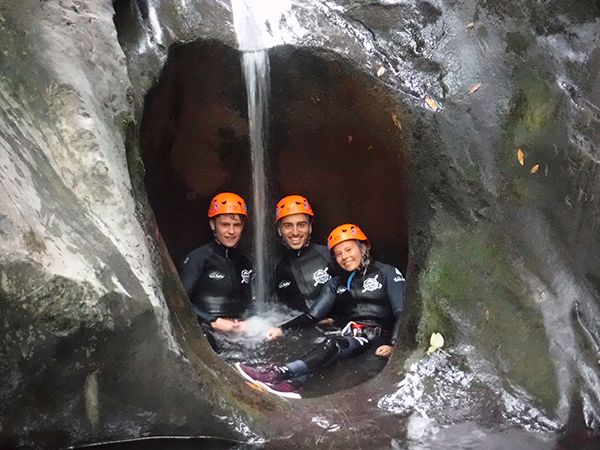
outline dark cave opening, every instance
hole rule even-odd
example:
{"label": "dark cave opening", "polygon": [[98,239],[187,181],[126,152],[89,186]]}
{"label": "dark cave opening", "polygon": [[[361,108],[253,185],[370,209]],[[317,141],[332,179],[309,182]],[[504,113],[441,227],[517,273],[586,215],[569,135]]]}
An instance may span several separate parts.
{"label": "dark cave opening", "polygon": [[[405,135],[391,119],[394,114],[402,119],[402,108],[397,99],[374,78],[357,70],[337,55],[316,50],[281,47],[270,50],[271,78],[270,125],[267,147],[272,203],[282,196],[297,193],[308,197],[316,213],[312,240],[323,244],[330,230],[341,223],[352,222],[359,224],[371,240],[375,258],[406,270],[408,247],[407,177],[404,156],[407,145]],[[235,191],[247,200],[252,215],[251,177],[246,96],[241,73],[239,51],[216,41],[197,41],[193,43],[173,46],[159,80],[146,96],[140,131],[140,145],[145,168],[146,191],[163,238],[174,262],[178,264],[188,251],[212,239],[205,214],[211,197],[219,191]],[[245,252],[250,252],[250,227],[242,241]]]}
{"label": "dark cave opening", "polygon": [[[407,154],[408,146],[408,123],[400,123],[405,116],[396,96],[375,78],[358,70],[338,55],[313,49],[278,47],[270,51],[271,96],[267,156],[272,205],[284,195],[299,194],[308,197],[316,213],[312,236],[312,242],[324,244],[330,230],[342,223],[357,223],[365,232],[373,245],[372,254],[375,259],[398,267],[406,274],[408,260]],[[161,234],[174,264],[179,265],[187,253],[213,239],[207,220],[207,207],[212,196],[221,191],[237,192],[246,199],[252,221],[251,165],[246,95],[238,51],[217,41],[197,41],[172,46],[160,78],[146,96],[140,127],[140,147],[145,170],[145,188]],[[386,363],[369,351],[338,367],[331,367],[304,383],[304,395],[319,396],[356,386],[377,374]],[[267,360],[285,356],[291,350],[287,346],[265,346]],[[240,246],[251,257],[252,227],[246,226]],[[277,240],[273,223],[270,233]],[[221,356],[227,360],[229,351]]]}

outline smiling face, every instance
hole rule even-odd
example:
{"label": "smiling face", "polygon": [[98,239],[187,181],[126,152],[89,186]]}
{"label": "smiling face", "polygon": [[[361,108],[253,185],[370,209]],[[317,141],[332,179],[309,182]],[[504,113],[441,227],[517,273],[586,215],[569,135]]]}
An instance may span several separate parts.
{"label": "smiling face", "polygon": [[283,239],[286,245],[294,250],[298,250],[307,245],[312,231],[312,227],[309,216],[306,214],[299,213],[286,216],[279,220],[278,225],[278,233]]}
{"label": "smiling face", "polygon": [[244,227],[244,222],[239,214],[222,214],[214,217],[209,222],[211,228],[215,234],[215,238],[225,247],[232,248],[238,244]]}
{"label": "smiling face", "polygon": [[339,266],[346,271],[351,272],[359,268],[361,264],[366,247],[357,240],[347,240],[342,242],[341,242],[333,247],[332,252]]}

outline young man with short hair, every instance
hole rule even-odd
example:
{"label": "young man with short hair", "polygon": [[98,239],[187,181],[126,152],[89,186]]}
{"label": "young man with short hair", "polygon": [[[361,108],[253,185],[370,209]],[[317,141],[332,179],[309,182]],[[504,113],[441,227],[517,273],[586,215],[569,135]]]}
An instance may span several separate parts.
{"label": "young man with short hair", "polygon": [[315,214],[307,199],[299,195],[290,195],[281,199],[276,205],[275,219],[278,233],[281,238],[284,249],[283,257],[276,267],[275,284],[278,297],[280,302],[288,307],[301,312],[307,312],[325,284],[333,275],[334,266],[331,256],[325,246],[311,243],[312,224]]}
{"label": "young man with short hair", "polygon": [[243,198],[233,193],[225,192],[216,195],[211,201],[208,212],[209,225],[214,235],[214,240],[194,250],[185,257],[180,269],[180,276],[186,292],[192,304],[192,308],[212,346],[217,349],[212,331],[235,333],[243,330],[245,324],[241,319],[250,306],[251,295],[250,286],[252,267],[250,260],[237,249],[244,227],[247,216],[247,207]]}

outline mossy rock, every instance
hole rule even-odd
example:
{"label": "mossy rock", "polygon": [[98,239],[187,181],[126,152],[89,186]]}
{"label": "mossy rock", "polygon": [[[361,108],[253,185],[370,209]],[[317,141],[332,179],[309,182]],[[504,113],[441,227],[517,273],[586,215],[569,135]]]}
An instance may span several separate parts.
{"label": "mossy rock", "polygon": [[556,405],[558,396],[553,362],[548,352],[548,343],[539,307],[518,273],[518,257],[506,242],[505,238],[490,226],[466,226],[447,214],[437,215],[434,228],[435,242],[431,249],[428,261],[428,267],[421,277],[419,286],[423,300],[423,313],[419,328],[418,339],[425,347],[432,332],[441,332],[449,342],[462,342],[472,345],[505,374],[511,383],[521,386],[531,393],[541,407],[551,412]]}

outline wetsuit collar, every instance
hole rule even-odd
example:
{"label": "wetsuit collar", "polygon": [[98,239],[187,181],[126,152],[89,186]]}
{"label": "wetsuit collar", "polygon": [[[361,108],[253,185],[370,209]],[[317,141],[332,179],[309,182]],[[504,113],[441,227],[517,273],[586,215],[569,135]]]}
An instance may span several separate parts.
{"label": "wetsuit collar", "polygon": [[361,272],[363,277],[367,275],[366,274],[370,266],[371,261],[369,260],[367,264],[365,265],[364,266],[361,262],[361,266],[352,272],[351,272],[346,281],[346,286],[348,290],[350,290],[350,286],[353,279],[356,276],[357,272]]}
{"label": "wetsuit collar", "polygon": [[347,280],[346,285],[347,289],[350,290],[351,283],[356,274],[356,271],[353,271],[349,276]]}
{"label": "wetsuit collar", "polygon": [[212,249],[213,248],[216,253],[227,258],[228,258],[236,251],[236,247],[228,248],[223,245],[216,239],[211,242]]}
{"label": "wetsuit collar", "polygon": [[284,243],[284,247],[287,254],[290,256],[300,257],[311,245],[310,239],[306,245],[297,250],[291,249],[288,245]]}

